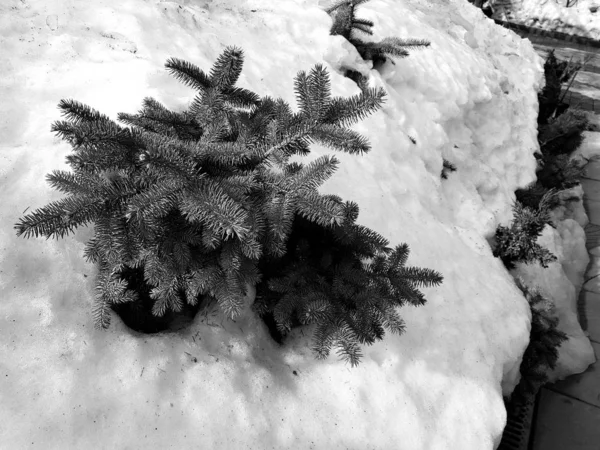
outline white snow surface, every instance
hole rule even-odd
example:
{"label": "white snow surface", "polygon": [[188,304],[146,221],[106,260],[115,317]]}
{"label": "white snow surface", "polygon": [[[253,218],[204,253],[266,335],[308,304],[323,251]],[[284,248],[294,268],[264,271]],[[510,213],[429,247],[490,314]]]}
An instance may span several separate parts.
{"label": "white snow surface", "polygon": [[568,339],[558,348],[559,356],[556,367],[549,375],[549,382],[560,380],[570,375],[583,372],[596,361],[593,348],[588,338],[578,322],[577,300],[584,282],[584,278],[590,259],[586,246],[585,233],[584,228],[589,221],[583,205],[583,190],[581,185],[559,193],[562,205],[551,212],[555,228],[547,225],[537,243],[548,249],[558,258],[545,269],[539,264],[518,264],[512,274],[523,279],[528,286],[537,287],[545,298],[549,299],[555,306],[554,314],[559,320],[558,329],[566,333]]}
{"label": "white snow surface", "polygon": [[[492,449],[498,444],[506,417],[501,395],[510,393],[518,381],[518,368],[529,337],[530,312],[526,301],[487,243],[499,223],[509,223],[515,189],[535,180],[537,91],[542,81],[542,61],[529,42],[487,20],[464,0],[374,0],[362,8],[361,15],[375,22],[375,39],[391,36],[429,39],[432,45],[376,72],[358,62],[355,50],[341,38],[329,36],[330,19],[316,0],[195,1],[117,0],[74,1],[4,0],[0,5],[0,152],[1,214],[0,239],[0,441],[5,448],[82,449],[194,448],[295,449]],[[77,99],[116,119],[117,112],[136,112],[145,96],[152,96],[174,109],[183,108],[195,94],[170,76],[162,66],[169,57],[181,57],[207,70],[228,44],[243,47],[246,57],[239,85],[294,103],[293,79],[297,72],[323,62],[331,73],[333,95],[353,96],[359,89],[341,74],[342,66],[354,65],[389,93],[383,108],[353,128],[369,137],[373,150],[363,157],[340,155],[341,168],[323,189],[359,203],[359,222],[382,233],[395,245],[405,241],[411,246],[409,265],[432,268],[444,274],[444,284],[424,291],[429,302],[421,308],[403,308],[408,331],[366,348],[362,365],[353,369],[335,357],[316,362],[308,347],[308,333],[297,331],[283,348],[272,342],[261,322],[250,315],[234,323],[205,311],[188,330],[144,336],[131,331],[115,316],[109,331],[94,330],[91,319],[95,270],[81,255],[92,229],[82,229],[62,240],[18,239],[12,227],[22,214],[63,196],[46,185],[44,175],[55,169],[68,169],[64,161],[71,148],[48,131],[52,122],[61,118],[55,106],[63,98]],[[455,164],[458,170],[441,181],[442,156]],[[315,146],[311,158],[332,152]]]}
{"label": "white snow surface", "polygon": [[530,26],[554,31],[558,31],[588,37],[594,39],[600,39],[600,0],[574,0],[569,1],[575,5],[566,8],[567,0],[513,0],[513,6],[512,11],[516,20]]}

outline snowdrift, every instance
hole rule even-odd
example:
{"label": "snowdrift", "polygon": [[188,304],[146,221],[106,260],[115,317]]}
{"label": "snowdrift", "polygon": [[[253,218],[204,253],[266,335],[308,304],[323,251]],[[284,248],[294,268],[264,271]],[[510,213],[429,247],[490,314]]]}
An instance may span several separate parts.
{"label": "snowdrift", "polygon": [[[600,39],[600,2],[596,0],[508,0],[492,0],[491,3],[500,9],[505,8],[510,12],[510,21],[518,22],[532,27],[592,38],[596,40]],[[567,3],[573,6],[566,7]]]}
{"label": "snowdrift", "polygon": [[[373,0],[361,10],[362,17],[375,21],[375,39],[391,36],[429,39],[432,46],[374,71],[343,38],[329,36],[330,19],[316,0],[251,1],[215,0],[115,0],[47,2],[39,0],[7,0],[0,5],[0,46],[4,57],[0,79],[0,174],[2,209],[0,232],[0,400],[1,442],[9,448],[125,448],[370,449],[492,449],[498,442],[506,420],[502,397],[518,383],[518,367],[529,337],[529,306],[487,243],[498,223],[509,223],[514,191],[535,179],[537,91],[542,80],[542,62],[528,42],[488,20],[466,1]],[[402,310],[408,331],[366,349],[362,364],[354,370],[333,356],[319,363],[308,350],[308,333],[298,330],[283,348],[272,341],[262,323],[251,317],[235,323],[223,320],[216,311],[203,311],[188,330],[145,336],[130,331],[115,316],[109,332],[93,330],[91,314],[95,269],[83,260],[82,250],[92,231],[83,228],[65,240],[17,239],[12,226],[27,208],[35,209],[61,197],[44,183],[45,173],[64,168],[69,146],[49,133],[50,124],[59,118],[56,106],[61,98],[74,98],[116,119],[117,112],[136,112],[145,96],[152,96],[172,108],[184,107],[194,93],[169,76],[162,66],[169,57],[179,57],[208,70],[227,44],[243,47],[247,59],[238,85],[294,103],[293,79],[297,72],[323,62],[331,73],[333,94],[348,96],[359,92],[355,84],[341,75],[345,67],[368,73],[372,85],[383,86],[389,94],[384,108],[354,128],[368,137],[374,150],[362,157],[339,155],[341,167],[324,189],[360,204],[359,222],[388,237],[393,245],[406,241],[411,247],[410,265],[433,268],[445,275],[442,287],[424,290],[429,302],[423,307]],[[443,157],[458,167],[445,181],[440,179]],[[312,158],[329,152],[313,147]]]}
{"label": "snowdrift", "polygon": [[527,25],[539,28],[562,32],[587,37],[598,40],[600,39],[600,2],[597,0],[577,0],[572,7],[566,8],[566,1],[549,0],[545,2],[541,2],[537,0],[522,0],[522,9],[516,12],[518,19]]}

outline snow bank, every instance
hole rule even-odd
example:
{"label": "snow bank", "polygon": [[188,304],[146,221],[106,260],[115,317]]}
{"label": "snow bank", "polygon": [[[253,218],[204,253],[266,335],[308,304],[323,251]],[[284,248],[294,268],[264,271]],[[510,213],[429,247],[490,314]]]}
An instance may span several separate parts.
{"label": "snow bank", "polygon": [[567,334],[568,338],[559,348],[559,356],[556,368],[549,375],[549,382],[563,379],[570,375],[583,372],[596,361],[593,349],[589,340],[578,321],[577,300],[584,282],[584,276],[590,260],[586,247],[585,226],[589,222],[583,204],[583,190],[580,186],[558,193],[562,205],[551,213],[556,228],[547,225],[537,243],[548,249],[558,258],[545,269],[538,264],[525,264],[519,263],[513,272],[515,276],[520,276],[528,286],[539,287],[540,292],[555,305],[555,313],[559,320],[558,329]]}
{"label": "snow bank", "polygon": [[569,0],[574,6],[566,8],[567,0],[512,0],[513,6],[512,11],[514,20],[533,27],[588,37],[594,39],[600,39],[600,0]]}
{"label": "snow bank", "polygon": [[[109,332],[95,331],[91,325],[94,267],[84,262],[81,251],[92,231],[84,229],[61,241],[16,239],[12,226],[27,208],[34,209],[61,197],[44,183],[44,174],[62,168],[70,147],[49,133],[50,123],[59,118],[56,106],[61,98],[75,98],[115,118],[117,112],[136,112],[145,96],[152,96],[176,109],[190,101],[194,93],[171,78],[162,66],[169,57],[181,57],[207,70],[227,44],[244,48],[247,60],[239,84],[263,95],[280,96],[294,105],[293,77],[323,61],[329,66],[334,95],[356,95],[358,88],[338,72],[344,65],[359,64],[352,49],[341,38],[329,36],[330,20],[315,0],[192,1],[114,0],[48,2],[40,0],[5,0],[0,6],[0,48],[11,59],[2,63],[0,116],[2,213],[0,231],[0,361],[2,442],[13,448],[278,448],[395,448],[407,450],[458,449],[488,450],[498,443],[506,419],[501,395],[509,393],[518,381],[518,367],[529,336],[529,307],[487,242],[498,223],[509,223],[514,190],[533,181],[535,169],[537,94],[543,66],[529,42],[483,18],[482,13],[462,0],[444,2],[375,0],[362,8],[362,16],[375,22],[376,39],[393,36],[430,39],[432,46],[375,72],[367,68],[371,84],[383,86],[389,94],[384,108],[354,128],[368,136],[374,149],[364,157],[339,156],[343,165],[324,189],[360,203],[360,222],[387,236],[393,244],[407,242],[412,250],[408,264],[436,269],[446,277],[441,287],[424,291],[429,301],[423,308],[403,309],[408,332],[365,349],[364,363],[354,370],[334,358],[317,363],[307,348],[307,337],[299,330],[283,349],[272,342],[261,323],[251,318],[235,323],[220,320],[217,314],[204,312],[187,331],[149,336],[130,332],[116,317]],[[447,180],[439,179],[444,157],[458,168]],[[315,147],[313,157],[330,152]]]}

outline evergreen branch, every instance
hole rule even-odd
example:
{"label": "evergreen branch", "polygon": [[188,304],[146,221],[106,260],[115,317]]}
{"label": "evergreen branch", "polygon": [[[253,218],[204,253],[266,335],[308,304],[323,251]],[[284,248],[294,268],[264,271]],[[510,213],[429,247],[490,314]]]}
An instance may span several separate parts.
{"label": "evergreen branch", "polygon": [[328,106],[331,100],[331,86],[328,72],[321,64],[317,64],[310,72],[307,79],[308,89],[310,100],[310,105],[312,109],[310,111],[310,117],[314,120],[321,121],[325,114]]}
{"label": "evergreen branch", "polygon": [[63,116],[65,116],[69,121],[75,125],[79,125],[85,122],[91,122],[104,121],[109,122],[110,120],[107,116],[102,114],[86,105],[74,100],[68,99],[62,99],[59,103],[58,107],[61,111]]}
{"label": "evergreen branch", "polygon": [[429,41],[421,39],[402,39],[395,37],[387,37],[378,43],[383,46],[388,46],[400,48],[407,48],[416,49],[420,48],[429,47],[431,43]]}
{"label": "evergreen branch", "polygon": [[374,34],[373,33],[371,29],[374,25],[374,22],[369,20],[363,19],[354,19],[353,23],[352,24],[353,29],[358,30],[366,34],[370,35]]}
{"label": "evergreen branch", "polygon": [[320,292],[311,292],[305,299],[301,312],[299,312],[299,320],[304,324],[321,323],[330,319],[330,301],[324,293]]}
{"label": "evergreen branch", "polygon": [[405,323],[398,313],[396,309],[393,305],[389,305],[383,306],[377,306],[380,310],[383,316],[382,325],[393,333],[399,335],[403,334],[405,330]]}
{"label": "evergreen branch", "polygon": [[406,49],[397,46],[392,43],[374,42],[358,42],[353,42],[359,53],[365,60],[374,60],[389,55],[401,58],[409,55],[409,53]]}
{"label": "evergreen branch", "polygon": [[222,90],[225,97],[227,103],[228,103],[235,107],[242,108],[249,108],[258,105],[261,99],[258,95],[251,91],[243,88],[237,87],[229,87]]}
{"label": "evergreen branch", "polygon": [[58,137],[68,142],[74,147],[79,147],[87,145],[97,145],[101,143],[124,144],[131,142],[129,130],[124,129],[112,121],[97,121],[89,122],[83,121],[77,124],[73,124],[66,121],[56,121],[51,127],[51,132],[56,133]]}
{"label": "evergreen branch", "polygon": [[115,278],[110,269],[105,266],[100,272],[97,278],[95,287],[96,293],[93,313],[95,326],[96,328],[105,329],[109,327],[111,315],[110,308],[113,304],[123,303],[135,301],[136,295],[132,292],[126,292],[127,287],[127,283],[123,280]]}
{"label": "evergreen branch", "polygon": [[214,250],[219,246],[222,240],[218,230],[214,230],[210,228],[205,226],[202,233],[202,244],[205,248],[205,249],[209,251]]}
{"label": "evergreen branch", "polygon": [[239,271],[243,258],[239,243],[238,241],[227,240],[222,247],[218,259],[219,264],[225,273],[235,273]]}
{"label": "evergreen branch", "polygon": [[324,9],[328,14],[330,14],[336,10],[343,6],[348,6],[349,4],[349,0],[336,0],[338,1],[334,1],[331,5]]}
{"label": "evergreen branch", "polygon": [[343,205],[331,199],[320,196],[316,191],[309,192],[296,199],[295,203],[297,213],[309,220],[323,226],[340,225],[344,219],[344,214]]}
{"label": "evergreen branch", "polygon": [[362,225],[358,225],[354,224],[353,229],[355,236],[353,244],[359,249],[369,255],[373,256],[386,249],[389,244],[389,241],[377,232]]}
{"label": "evergreen branch", "polygon": [[182,300],[179,295],[178,290],[179,285],[178,280],[175,278],[167,283],[162,283],[157,287],[151,290],[150,296],[155,302],[152,308],[152,315],[159,317],[163,316],[169,308],[170,309],[176,312],[181,311],[183,304]]}
{"label": "evergreen branch", "polygon": [[197,171],[196,164],[185,149],[180,146],[176,139],[167,136],[145,133],[146,148],[145,152],[140,155],[139,159],[142,163],[147,165],[147,169],[152,173],[154,173],[162,178],[167,177],[173,177],[177,179],[190,180],[197,178]]}
{"label": "evergreen branch", "polygon": [[91,238],[85,245],[84,256],[89,263],[97,263],[100,261],[101,253],[100,245],[99,241],[95,238]]}
{"label": "evergreen branch", "polygon": [[354,224],[358,217],[359,213],[359,207],[357,203],[353,201],[347,201],[345,204],[345,212],[346,218],[345,223],[350,224]]}
{"label": "evergreen branch", "polygon": [[121,122],[153,132],[170,136],[177,136],[181,137],[198,136],[201,131],[198,126],[191,117],[184,113],[176,113],[169,110],[158,101],[150,97],[146,97],[143,102],[143,107],[141,111],[135,115],[123,113],[118,113],[118,118]]}
{"label": "evergreen branch", "polygon": [[[263,160],[267,160],[270,156],[286,150],[291,147],[291,148],[295,149],[299,142],[301,142],[306,139],[311,131],[315,128],[314,124],[304,123],[289,129],[287,135],[275,143],[271,143],[260,146],[254,151],[261,155]],[[286,153],[292,154],[290,151]]]}
{"label": "evergreen branch", "polygon": [[269,234],[273,236],[278,242],[284,243],[292,228],[292,224],[294,217],[294,203],[292,199],[287,196],[280,195],[272,198],[271,202],[266,209],[266,215],[269,225]]}
{"label": "evergreen branch", "polygon": [[356,31],[369,35],[373,35],[373,31],[371,30],[372,24],[372,22],[368,21],[363,21],[371,23],[371,25],[360,23],[359,24],[357,20],[355,20],[352,25],[352,31],[354,32],[358,32]]}
{"label": "evergreen branch", "polygon": [[237,165],[241,165],[249,162],[256,157],[255,153],[239,142],[217,142],[215,143],[209,143],[204,146],[203,161],[211,163],[217,163],[226,166]]}
{"label": "evergreen branch", "polygon": [[331,349],[335,341],[335,324],[331,321],[325,321],[317,324],[313,333],[313,337],[312,350],[315,354],[316,359],[324,359],[328,357]]}
{"label": "evergreen branch", "polygon": [[192,299],[197,299],[200,295],[204,295],[215,289],[217,281],[224,275],[221,269],[216,265],[203,265],[203,266],[196,268],[192,273],[186,284],[188,302]]}
{"label": "evergreen branch", "polygon": [[442,283],[443,277],[437,271],[427,268],[407,267],[403,267],[397,271],[400,277],[411,284],[417,287],[429,287],[438,285]]}
{"label": "evergreen branch", "polygon": [[324,117],[324,123],[346,127],[364,119],[380,108],[384,101],[385,91],[381,88],[368,88],[360,94],[349,98],[334,97],[331,101]]}
{"label": "evergreen branch", "polygon": [[310,138],[327,147],[351,154],[363,154],[368,152],[371,148],[367,138],[352,130],[347,128],[342,128],[336,125],[324,124],[316,127],[310,132]]}
{"label": "evergreen branch", "polygon": [[[259,284],[262,280],[262,276],[258,268],[256,261],[260,256],[259,256],[250,261],[248,258],[244,258],[240,267],[240,271],[238,275],[241,283],[245,286],[255,286]],[[242,250],[243,252],[243,245]]]}
{"label": "evergreen branch", "polygon": [[184,186],[179,180],[166,180],[152,186],[148,189],[138,193],[130,198],[128,202],[128,206],[126,216],[129,217],[140,215],[150,217],[164,217],[168,211],[176,207],[177,203],[177,196]]}
{"label": "evergreen branch", "polygon": [[98,297],[95,299],[94,306],[92,312],[93,317],[94,325],[96,329],[105,329],[109,328],[110,324],[111,316],[111,312],[110,303],[103,297]]}
{"label": "evergreen branch", "polygon": [[201,94],[197,95],[191,104],[189,110],[201,126],[205,127],[210,126],[218,128],[222,127],[225,122],[228,126],[229,124],[227,119],[228,113],[225,106],[225,95],[216,87],[211,87],[204,90]]}
{"label": "evergreen branch", "polygon": [[184,84],[189,86],[199,91],[203,92],[212,86],[210,77],[195,65],[183,60],[175,58],[170,58],[165,65],[165,66],[173,76]]}
{"label": "evergreen branch", "polygon": [[93,182],[94,177],[90,176],[83,176],[79,174],[75,174],[68,172],[59,170],[55,170],[46,176],[46,180],[52,188],[60,191],[64,193],[70,194],[75,196],[80,195],[93,197],[97,193],[98,189],[98,184]]}
{"label": "evergreen branch", "polygon": [[73,232],[77,227],[93,221],[100,213],[102,208],[101,203],[96,198],[86,197],[77,197],[72,196],[53,202],[23,217],[15,226],[17,233],[17,237],[23,235],[25,238],[42,236],[62,238],[67,234]]}
{"label": "evergreen branch", "polygon": [[123,113],[118,113],[118,120],[121,122],[131,126],[137,127],[146,131],[171,136],[176,136],[176,131],[174,127],[160,122],[152,118],[146,116]]}
{"label": "evergreen branch", "polygon": [[388,267],[393,270],[398,270],[404,267],[408,259],[410,251],[408,244],[404,243],[395,247],[394,251],[392,253],[389,257],[388,262]]}
{"label": "evergreen branch", "polygon": [[360,359],[363,355],[357,342],[357,338],[355,334],[347,325],[339,328],[336,344],[338,357],[339,356],[345,361],[350,363],[352,367],[356,367],[359,363]]}
{"label": "evergreen branch", "polygon": [[307,165],[299,169],[284,182],[287,190],[292,193],[301,190],[315,190],[331,177],[338,167],[339,162],[335,157],[325,155],[318,158]]}
{"label": "evergreen branch", "polygon": [[227,317],[231,319],[237,318],[242,311],[244,306],[244,293],[239,283],[239,278],[230,275],[226,276],[220,279],[215,294],[215,296],[220,307]]}
{"label": "evergreen branch", "polygon": [[247,231],[244,225],[248,218],[248,213],[234,200],[223,191],[217,184],[204,182],[197,188],[187,192],[182,197],[180,206],[183,213],[188,220],[204,223],[208,227],[218,233],[222,233],[228,235],[236,235],[241,238]]}
{"label": "evergreen branch", "polygon": [[210,80],[211,86],[217,87],[220,89],[229,88],[233,87],[239,78],[242,70],[244,57],[242,49],[234,46],[228,46],[218,58],[210,72]]}
{"label": "evergreen branch", "polygon": [[273,313],[277,328],[280,332],[285,333],[289,332],[291,330],[292,322],[292,316],[294,312],[298,307],[302,300],[297,295],[286,293],[277,303],[273,311]]}
{"label": "evergreen branch", "polygon": [[294,82],[294,89],[296,96],[296,100],[300,109],[302,114],[308,118],[312,118],[312,115],[315,109],[312,103],[314,99],[311,95],[309,84],[309,78],[305,71],[300,71],[296,76]]}
{"label": "evergreen branch", "polygon": [[410,284],[406,282],[406,278],[401,276],[402,277],[391,277],[390,281],[393,288],[393,291],[392,291],[396,298],[395,299],[398,304],[401,305],[403,301],[407,301],[414,306],[420,306],[425,304],[426,300],[424,294]]}

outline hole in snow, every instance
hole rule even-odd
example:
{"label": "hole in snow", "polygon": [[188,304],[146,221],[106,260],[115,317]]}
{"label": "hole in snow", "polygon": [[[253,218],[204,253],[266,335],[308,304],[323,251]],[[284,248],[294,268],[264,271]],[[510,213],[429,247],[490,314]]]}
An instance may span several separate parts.
{"label": "hole in snow", "polygon": [[128,327],[135,331],[148,334],[157,333],[163,331],[176,331],[190,326],[200,307],[199,303],[195,305],[190,305],[182,298],[183,308],[178,312],[169,310],[162,316],[157,316],[152,313],[152,308],[154,304],[154,300],[150,297],[151,286],[145,281],[142,268],[134,269],[128,267],[121,272],[121,278],[127,281],[129,289],[138,293],[138,301],[112,305],[112,309],[123,321]]}

